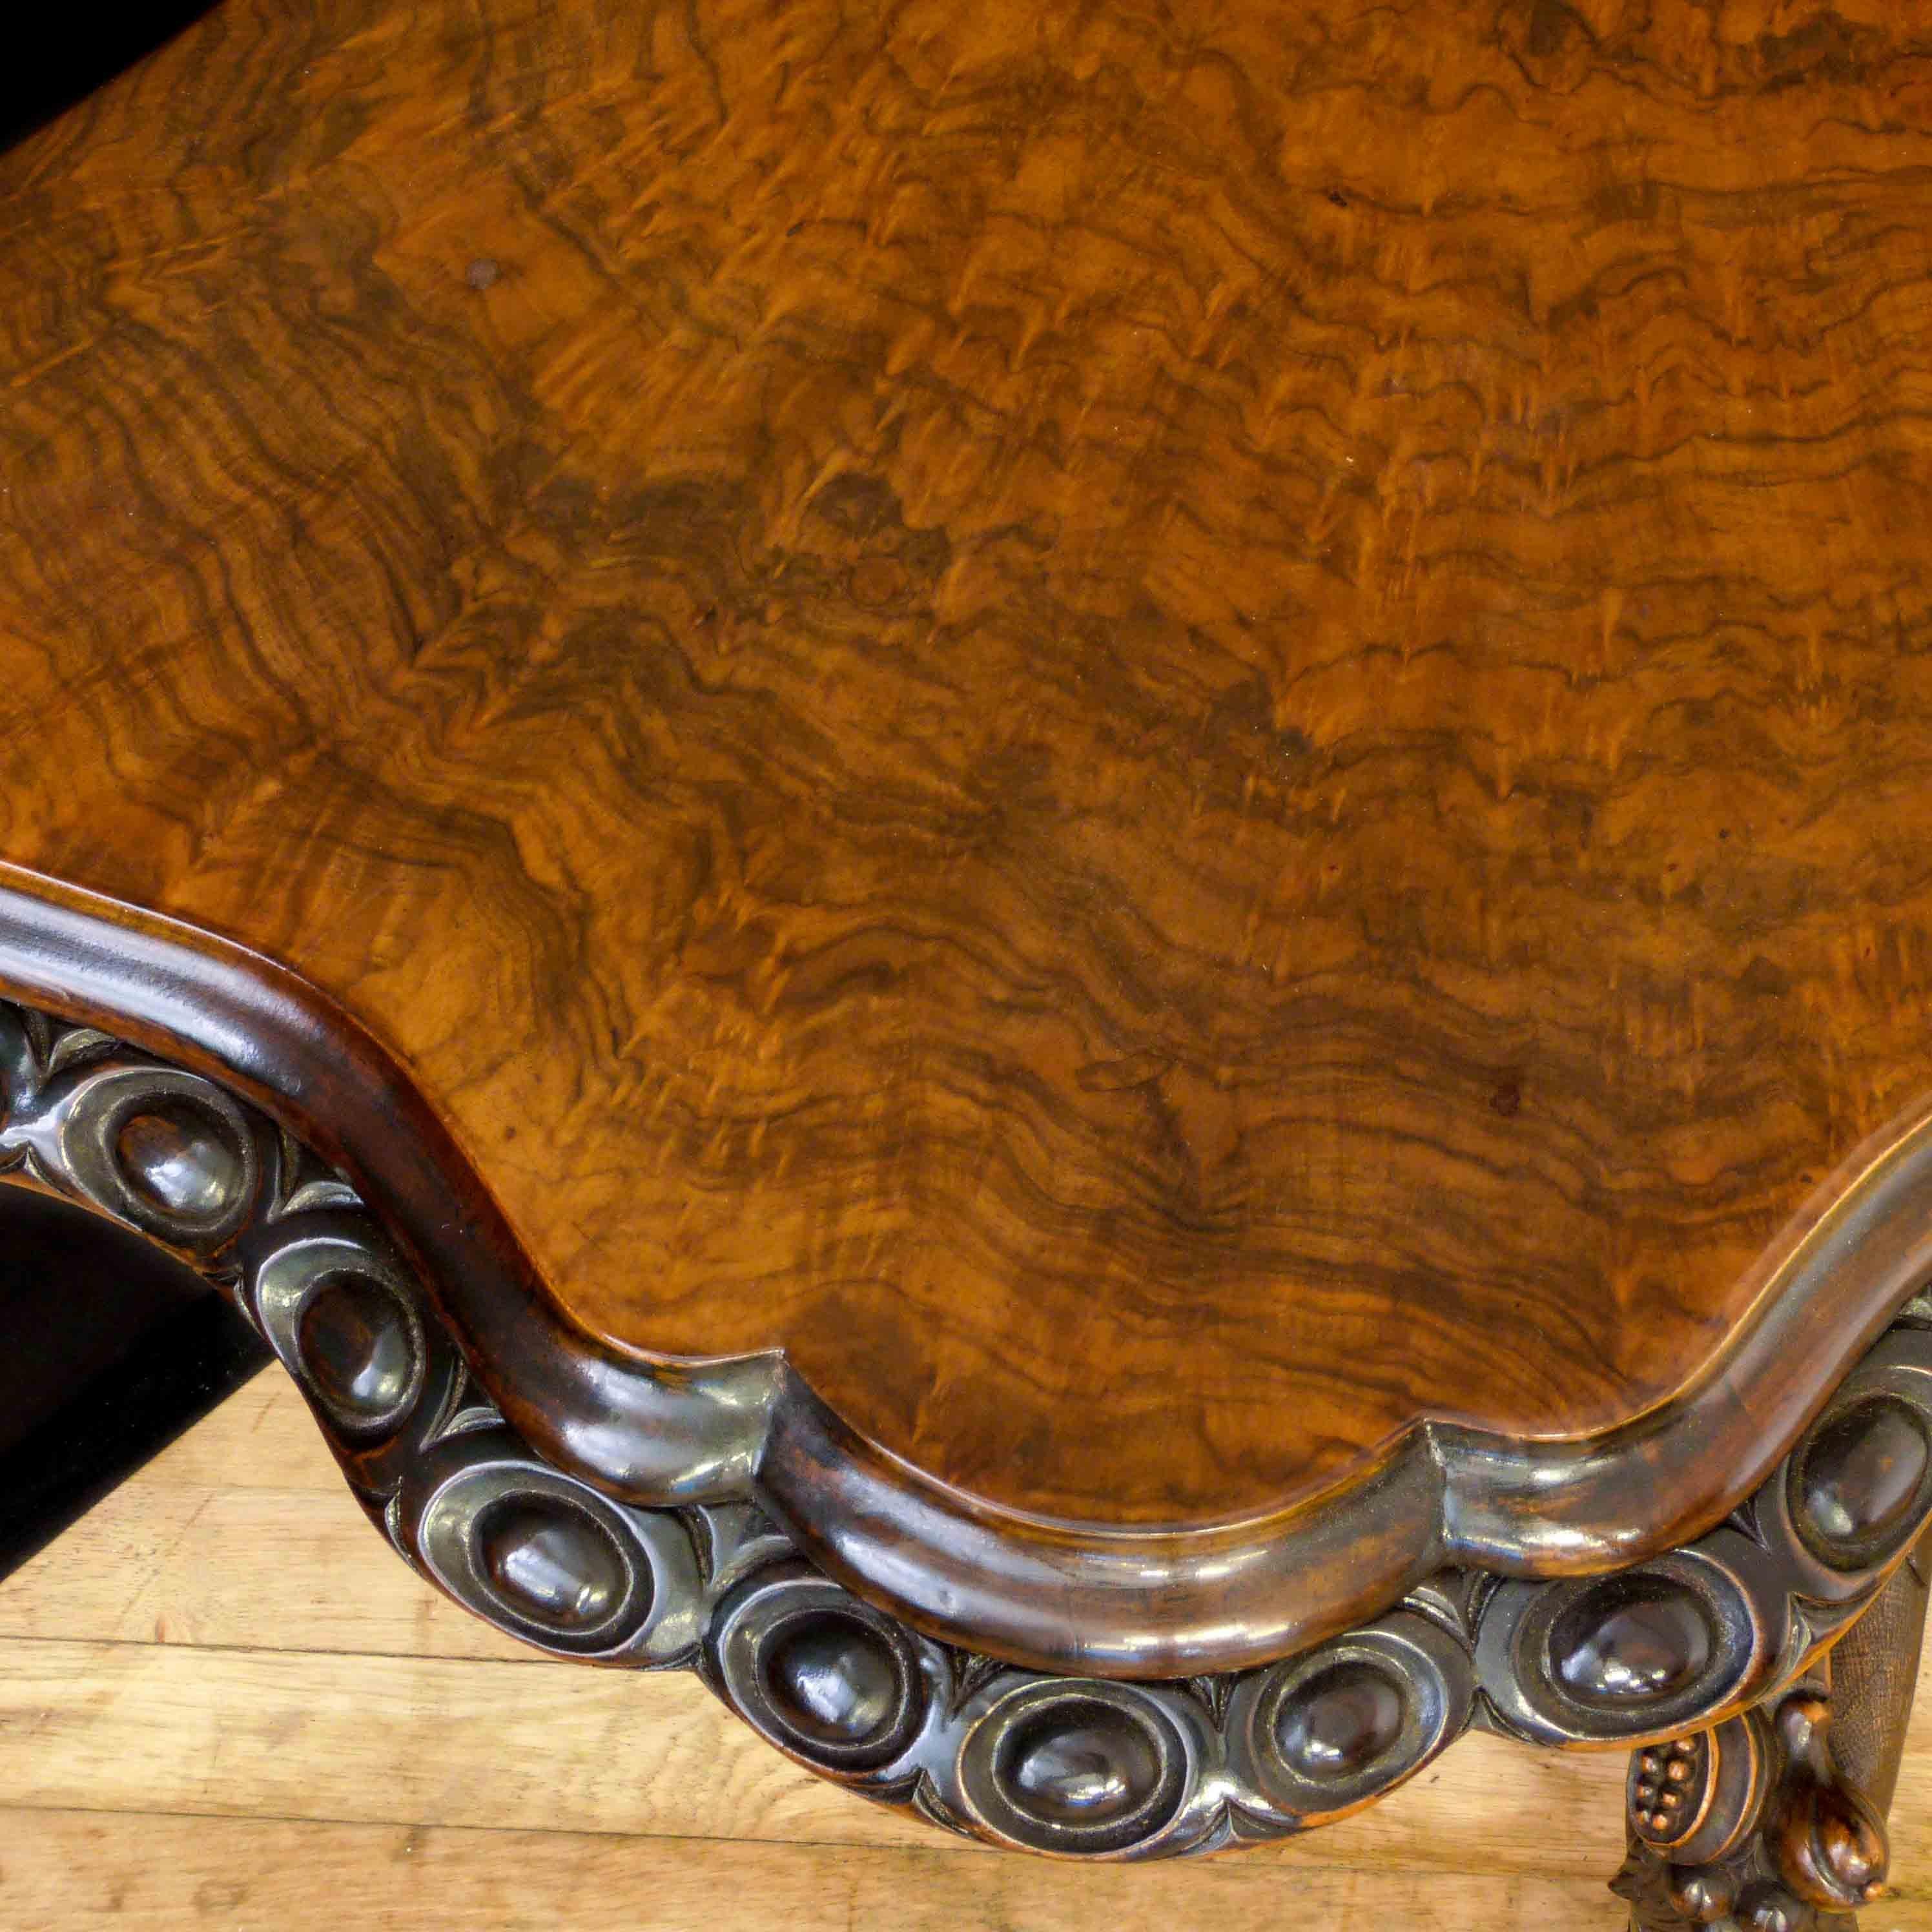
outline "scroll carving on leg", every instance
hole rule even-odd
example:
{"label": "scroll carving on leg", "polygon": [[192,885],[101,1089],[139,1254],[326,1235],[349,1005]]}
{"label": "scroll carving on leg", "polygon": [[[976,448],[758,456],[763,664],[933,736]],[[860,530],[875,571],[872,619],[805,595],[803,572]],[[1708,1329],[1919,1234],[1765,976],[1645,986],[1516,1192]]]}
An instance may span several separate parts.
{"label": "scroll carving on leg", "polygon": [[1889,1856],[1883,1822],[1866,1796],[1841,1776],[1830,1748],[1831,1702],[1822,1685],[1809,1685],[1788,1696],[1769,1713],[1755,1711],[1706,1732],[1636,1754],[1630,1773],[1629,1807],[1633,1849],[1616,1888],[1634,1904],[1639,1932],[1715,1924],[1729,1932],[1808,1932],[1882,1896]]}
{"label": "scroll carving on leg", "polygon": [[[1889,1855],[1883,1814],[1895,1780],[1924,1621],[1926,1592],[1922,1550],[1898,1569],[1861,1619],[1783,1697],[1696,1735],[1678,1738],[1634,1754],[1627,1786],[1630,1852],[1614,1888],[1632,1904],[1635,1932],[1672,1932],[1690,1925],[1714,1925],[1725,1932],[1822,1932],[1852,1924],[1849,1915],[1885,1896]],[[1904,1478],[1896,1460],[1873,1456],[1863,1487],[1868,1496]],[[1834,1446],[1828,1421],[1814,1442]],[[1908,1450],[1902,1460],[1907,1474],[1917,1456]]]}

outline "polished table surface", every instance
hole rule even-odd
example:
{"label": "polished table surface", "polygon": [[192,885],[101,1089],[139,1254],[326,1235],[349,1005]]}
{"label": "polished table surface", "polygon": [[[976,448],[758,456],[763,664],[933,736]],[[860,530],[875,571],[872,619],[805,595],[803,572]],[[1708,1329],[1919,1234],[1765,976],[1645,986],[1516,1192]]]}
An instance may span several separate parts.
{"label": "polished table surface", "polygon": [[1932,608],[1924,562],[1932,482],[1932,15],[1888,5],[1785,24],[1763,7],[886,4],[238,0],[0,163],[0,857],[241,943],[337,1001],[400,1063],[503,1213],[567,1328],[642,1360],[775,1350],[884,1460],[1016,1520],[1178,1531],[1276,1514],[1366,1481],[1425,1423],[1514,1441],[1622,1442],[1663,1416],[1695,1422],[1695,1480],[1629,1493],[1652,1542],[1716,1520],[1776,1459],[1889,1310],[1841,1283],[1790,1288],[1794,1238],[1871,1137],[1932,1091]]}

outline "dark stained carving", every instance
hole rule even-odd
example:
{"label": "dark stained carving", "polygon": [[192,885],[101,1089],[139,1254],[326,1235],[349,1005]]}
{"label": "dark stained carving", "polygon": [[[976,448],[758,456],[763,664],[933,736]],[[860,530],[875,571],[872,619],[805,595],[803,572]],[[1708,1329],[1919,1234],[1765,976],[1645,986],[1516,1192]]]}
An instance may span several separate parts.
{"label": "dark stained carving", "polygon": [[998,1838],[1030,1848],[1076,1856],[1121,1852],[1161,1835],[1173,1822],[1198,1778],[1190,1757],[1199,1760],[1198,1720],[1155,1690],[1126,1684],[1066,1687],[1045,1680],[1009,1690],[971,1726],[960,1757],[960,1787],[970,1810]]}
{"label": "dark stained carving", "polygon": [[1286,1767],[1312,1780],[1358,1774],[1382,1761],[1401,1734],[1407,1699],[1395,1675],[1357,1660],[1327,1664],[1295,1698],[1274,1712],[1274,1746]]}
{"label": "dark stained carving", "polygon": [[1466,1604],[1452,1592],[1414,1603],[1409,1609],[1236,1682],[1228,1697],[1226,1727],[1232,1760],[1280,1810],[1312,1822],[1342,1815],[1408,1776],[1454,1738],[1475,1711]]}
{"label": "dark stained carving", "polygon": [[799,1565],[783,1562],[762,1571],[727,1604],[706,1642],[711,1674],[731,1703],[772,1741],[822,1768],[846,1773],[873,1772],[903,1756],[926,1720],[934,1687],[928,1659],[917,1640],[887,1616]]}
{"label": "dark stained carving", "polygon": [[1703,1734],[1638,1753],[1628,1778],[1631,1853],[1615,1888],[1633,1904],[1638,1932],[1677,1932],[1691,1925],[1714,1925],[1722,1932],[1813,1932],[1822,1915],[1851,1912],[1882,1896],[1888,1856],[1883,1820],[1870,1800],[1841,1774],[1829,1748],[1832,1706],[1821,1682]]}
{"label": "dark stained carving", "polygon": [[1559,1683],[1578,1702],[1594,1706],[1623,1702],[1651,1704],[1670,1699],[1705,1677],[1717,1639],[1702,1601],[1694,1588],[1675,1579],[1654,1575],[1616,1578],[1578,1595],[1550,1628],[1549,1640]]}
{"label": "dark stained carving", "polygon": [[1804,1456],[1792,1465],[1793,1516],[1808,1548],[1825,1563],[1849,1569],[1860,1568],[1871,1552],[1894,1541],[1900,1524],[1918,1514],[1932,1485],[1932,1453],[1920,1415],[1895,1397],[1881,1396],[1839,1411],[1824,1428],[1813,1431]]}
{"label": "dark stained carving", "polygon": [[[1920,1552],[1902,1563],[1850,1629],[1785,1694],[1713,1729],[1648,1747],[1633,1756],[1628,1780],[1630,1854],[1615,1888],[1632,1903],[1637,1932],[1683,1932],[1689,1926],[1714,1925],[1721,1932],[1845,1932],[1858,1909],[1883,1897],[1888,1855],[1882,1814],[1894,1790],[1920,1654],[1927,1597]],[[1847,1438],[1826,1425],[1810,1437],[1814,1449],[1841,1455]],[[1871,1401],[1847,1405],[1840,1414],[1864,1426]]]}
{"label": "dark stained carving", "polygon": [[1870,1352],[1745,1512],[1688,1547],[1600,1578],[1501,1581],[1444,1570],[1373,1621],[1267,1666],[1191,1680],[1134,1684],[1030,1670],[935,1640],[820,1573],[750,1501],[641,1508],[538,1456],[490,1400],[454,1346],[431,1294],[350,1184],[291,1135],[214,1082],[86,1028],[0,1005],[0,1178],[61,1193],[148,1234],[226,1287],[303,1388],[358,1498],[400,1552],[472,1612],[556,1655],[635,1666],[688,1665],[772,1743],[824,1775],[999,1844],[1074,1856],[1141,1857],[1218,1849],[1324,1822],[1386,1793],[1476,1723],[1541,1742],[1654,1741],[1632,1770],[1633,1830],[1695,1874],[1671,1882],[1701,1898],[1765,1794],[1766,1754],[1778,1762],[1765,1816],[1779,1884],[1805,1905],[1866,1896],[1882,1874],[1882,1834],[1832,1768],[1816,1696],[1786,1699],[1771,1731],[1755,1712],[1699,1736],[1695,1728],[1796,1680],[1826,1638],[1868,1601],[1932,1511],[1920,1484],[1932,1397],[1932,1331],[1914,1305]]}

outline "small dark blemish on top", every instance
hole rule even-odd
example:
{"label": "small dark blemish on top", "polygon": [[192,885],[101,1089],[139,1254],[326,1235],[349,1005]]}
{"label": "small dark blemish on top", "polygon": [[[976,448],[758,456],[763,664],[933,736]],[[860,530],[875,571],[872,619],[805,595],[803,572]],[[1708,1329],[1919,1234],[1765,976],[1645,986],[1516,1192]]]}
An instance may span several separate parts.
{"label": "small dark blemish on top", "polygon": [[471,260],[465,271],[465,280],[470,288],[478,292],[487,290],[498,280],[500,272],[499,264],[493,258],[482,256]]}
{"label": "small dark blemish on top", "polygon": [[1514,1118],[1520,1110],[1522,1096],[1520,1080],[1514,1076],[1507,1076],[1498,1082],[1490,1096],[1490,1104],[1493,1111],[1504,1118]]}
{"label": "small dark blemish on top", "polygon": [[1326,197],[1335,207],[1345,208],[1349,206],[1348,196],[1342,190],[1336,188],[1330,188],[1326,193]]}

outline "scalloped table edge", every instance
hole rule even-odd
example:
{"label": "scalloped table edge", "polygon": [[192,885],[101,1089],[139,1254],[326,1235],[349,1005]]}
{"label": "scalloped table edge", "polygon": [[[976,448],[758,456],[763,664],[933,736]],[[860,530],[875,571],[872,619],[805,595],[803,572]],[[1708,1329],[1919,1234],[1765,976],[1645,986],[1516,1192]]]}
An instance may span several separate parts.
{"label": "scalloped table edge", "polygon": [[361,1024],[290,970],[219,936],[0,863],[0,995],[130,1042],[222,1082],[340,1170],[416,1267],[480,1384],[507,1420],[548,1463],[621,1502],[658,1508],[753,1502],[824,1573],[928,1635],[1038,1669],[1139,1679],[1236,1670],[1286,1656],[1376,1616],[1446,1567],[1496,1577],[1584,1577],[1646,1562],[1705,1534],[1766,1480],[1906,1300],[1932,1275],[1932,1098],[1870,1137],[1812,1194],[1752,1272],[1747,1312],[1696,1382],[1642,1416],[1588,1440],[1508,1441],[1458,1426],[1424,1421],[1319,1498],[1289,1510],[1208,1526],[1130,1531],[1029,1518],[950,1490],[858,1436],[776,1354],[693,1362],[622,1353],[574,1325],[550,1294],[485,1185],[406,1072]]}

